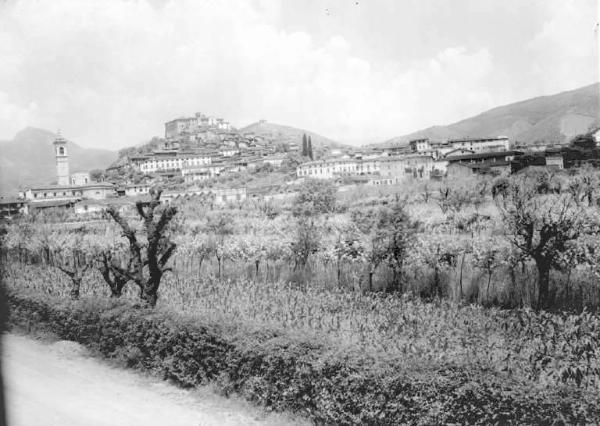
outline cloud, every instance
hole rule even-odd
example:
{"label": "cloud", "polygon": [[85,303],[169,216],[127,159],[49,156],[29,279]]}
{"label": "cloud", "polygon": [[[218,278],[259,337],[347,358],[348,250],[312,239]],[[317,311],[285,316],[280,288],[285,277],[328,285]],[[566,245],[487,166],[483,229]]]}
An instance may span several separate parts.
{"label": "cloud", "polygon": [[563,90],[572,89],[598,81],[599,77],[598,39],[595,30],[597,22],[600,18],[598,5],[598,1],[584,1],[563,0],[547,2],[547,18],[538,32],[526,47],[531,54],[532,61],[531,66],[532,81],[536,81],[543,93],[549,93],[559,86]]}
{"label": "cloud", "polygon": [[[260,119],[307,128],[339,140],[359,143],[376,141],[434,124],[457,120],[496,105],[498,97],[489,83],[495,69],[494,56],[486,47],[442,46],[429,58],[406,63],[370,60],[357,54],[348,38],[340,33],[319,41],[306,31],[292,31],[279,24],[280,3],[271,1],[172,0],[156,5],[146,1],[58,0],[51,2],[12,1],[0,5],[0,89],[0,137],[8,137],[27,124],[52,129],[61,128],[66,136],[83,145],[113,148],[136,144],[162,132],[164,121],[199,111],[224,117],[239,127]],[[540,50],[547,37],[542,34],[538,43]]]}

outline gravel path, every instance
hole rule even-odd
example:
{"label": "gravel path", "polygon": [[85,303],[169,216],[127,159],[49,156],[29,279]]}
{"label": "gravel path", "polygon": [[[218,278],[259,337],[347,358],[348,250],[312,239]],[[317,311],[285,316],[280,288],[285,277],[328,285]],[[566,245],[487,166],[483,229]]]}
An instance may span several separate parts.
{"label": "gravel path", "polygon": [[211,425],[279,425],[287,424],[304,425],[308,423],[280,414],[266,414],[242,401],[218,396],[208,388],[191,391],[184,390],[138,373],[113,367],[98,359],[89,356],[86,349],[75,343],[65,341],[50,343],[33,340],[28,337],[6,333],[3,337],[3,364],[10,426],[54,425],[59,426],[129,426],[142,425],[146,426]]}

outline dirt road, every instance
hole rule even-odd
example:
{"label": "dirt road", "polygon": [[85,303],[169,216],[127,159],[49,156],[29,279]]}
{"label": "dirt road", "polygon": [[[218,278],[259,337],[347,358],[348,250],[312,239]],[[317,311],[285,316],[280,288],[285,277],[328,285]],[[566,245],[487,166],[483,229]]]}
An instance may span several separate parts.
{"label": "dirt road", "polygon": [[9,334],[4,336],[3,370],[5,375],[9,421],[10,426],[54,425],[59,426],[129,426],[142,425],[146,426],[209,425],[255,425],[308,424],[283,415],[265,414],[242,401],[220,397],[208,389],[185,391],[153,378],[146,377],[138,373],[113,367],[95,358],[90,357],[82,347],[72,342],[59,342],[51,343],[36,341],[23,336]]}

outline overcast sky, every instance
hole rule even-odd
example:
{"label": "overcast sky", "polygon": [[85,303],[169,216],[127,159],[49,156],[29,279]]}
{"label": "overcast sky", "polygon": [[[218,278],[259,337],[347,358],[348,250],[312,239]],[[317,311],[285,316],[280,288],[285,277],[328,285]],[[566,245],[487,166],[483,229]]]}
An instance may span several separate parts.
{"label": "overcast sky", "polygon": [[137,144],[164,132],[164,121],[196,112],[222,116],[238,128],[261,119],[308,129],[345,143],[366,143],[380,141],[436,124],[447,124],[496,106],[531,97],[572,89],[598,81],[599,62],[596,23],[599,19],[598,0],[281,0],[149,0],[145,1],[67,0],[40,1],[0,0],[0,139],[8,139],[25,126],[62,129],[64,136],[83,146],[114,149]]}

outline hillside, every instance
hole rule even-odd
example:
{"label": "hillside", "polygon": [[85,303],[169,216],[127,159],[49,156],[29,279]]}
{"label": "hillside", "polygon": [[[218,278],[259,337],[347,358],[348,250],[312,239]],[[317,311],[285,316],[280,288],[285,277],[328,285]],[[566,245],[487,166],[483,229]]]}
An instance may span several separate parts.
{"label": "hillside", "polygon": [[[56,135],[46,130],[34,128],[26,128],[16,134],[11,141],[0,141],[0,194],[14,194],[19,187],[40,184],[48,184],[56,181],[56,170],[54,154],[52,143]],[[117,158],[117,153],[108,150],[83,148],[74,143],[69,141],[68,146],[70,172],[87,171],[98,168],[105,168]]]}
{"label": "hillside", "polygon": [[445,126],[434,126],[406,135],[394,138],[379,145],[388,145],[403,144],[412,139],[423,137],[439,140],[462,137],[498,136],[502,135],[507,136],[513,141],[530,144],[540,141],[559,143],[567,141],[576,135],[586,132],[589,128],[600,124],[600,83],[553,95],[538,97],[492,109],[470,118]]}
{"label": "hillside", "polygon": [[243,128],[239,129],[239,133],[253,133],[273,142],[296,143],[301,146],[302,142],[302,135],[305,134],[311,137],[312,144],[316,148],[322,148],[326,147],[330,148],[343,147],[345,145],[327,138],[321,135],[305,130],[288,126],[261,121],[249,125]]}

